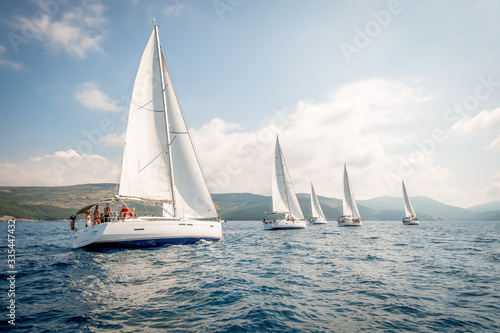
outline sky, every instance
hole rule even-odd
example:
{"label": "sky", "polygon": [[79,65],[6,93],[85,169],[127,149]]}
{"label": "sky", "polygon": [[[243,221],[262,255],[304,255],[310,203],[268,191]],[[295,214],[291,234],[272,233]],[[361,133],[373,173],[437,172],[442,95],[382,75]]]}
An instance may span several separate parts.
{"label": "sky", "polygon": [[447,204],[464,207],[500,200],[500,5],[495,0],[429,1],[233,0],[182,1],[126,0],[122,1],[44,0],[20,1],[0,1],[0,185],[25,186],[56,186],[119,181],[129,101],[139,62],[156,20],[162,45],[180,102],[210,188],[213,193],[243,192],[270,195],[275,142],[278,135],[296,193],[309,193],[312,182],[318,195],[341,198],[343,164],[347,165],[355,198],[366,199],[382,196],[401,196],[401,179],[405,181],[410,196],[426,196]]}

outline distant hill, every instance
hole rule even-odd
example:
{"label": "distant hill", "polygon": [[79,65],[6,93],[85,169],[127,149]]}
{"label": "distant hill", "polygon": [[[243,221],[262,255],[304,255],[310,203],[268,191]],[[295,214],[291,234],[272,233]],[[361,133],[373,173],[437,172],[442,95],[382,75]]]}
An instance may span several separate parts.
{"label": "distant hill", "polygon": [[488,203],[487,203],[474,206],[467,208],[467,210],[475,212],[480,213],[495,211],[500,211],[500,201],[496,201]]}
{"label": "distant hill", "polygon": [[[86,184],[79,185],[56,187],[18,187],[0,186],[0,218],[4,220],[9,217],[13,217],[19,220],[66,220],[80,208],[103,198],[111,198],[117,191],[117,184]],[[426,197],[411,197],[412,203],[420,220],[448,220],[457,219],[480,220],[500,220],[499,202],[493,202],[465,209],[448,205]],[[261,220],[266,214],[271,212],[271,197],[246,193],[229,193],[225,194],[212,194],[213,199],[220,216],[226,220]],[[402,198],[392,197],[378,197],[367,200],[358,200],[358,207],[363,220],[398,221],[403,217],[403,207]],[[318,198],[327,219],[331,221],[342,215],[342,201],[338,199],[319,196]],[[301,207],[306,218],[311,217],[310,194],[300,193],[297,196]]]}
{"label": "distant hill", "polygon": [[[474,213],[462,208],[449,205],[440,202],[423,196],[410,197],[410,199],[417,215],[420,219],[424,219],[424,216],[428,216],[425,219],[466,219],[471,217]],[[358,204],[374,209],[381,210],[395,210],[399,212],[401,216],[404,214],[403,199],[402,197],[393,197],[383,196],[367,200],[357,200]]]}

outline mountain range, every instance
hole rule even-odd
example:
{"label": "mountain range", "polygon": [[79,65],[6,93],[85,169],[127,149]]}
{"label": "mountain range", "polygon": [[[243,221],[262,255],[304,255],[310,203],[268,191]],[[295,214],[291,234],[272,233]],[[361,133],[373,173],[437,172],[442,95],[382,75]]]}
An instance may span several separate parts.
{"label": "mountain range", "polygon": [[[66,220],[80,208],[103,198],[111,198],[117,191],[117,184],[87,184],[57,187],[22,187],[0,186],[0,219],[5,220],[12,217],[18,220]],[[500,200],[471,207],[466,209],[445,204],[427,197],[418,196],[410,198],[420,220],[478,220],[485,221],[500,220]],[[220,216],[225,220],[260,220],[267,214],[271,212],[271,197],[247,193],[225,193],[212,195]],[[395,221],[400,220],[403,216],[403,198],[383,196],[367,200],[357,200],[358,206],[361,215],[364,220]],[[328,220],[335,220],[342,215],[342,199],[317,196]],[[297,198],[306,218],[311,216],[310,194],[298,193]]]}

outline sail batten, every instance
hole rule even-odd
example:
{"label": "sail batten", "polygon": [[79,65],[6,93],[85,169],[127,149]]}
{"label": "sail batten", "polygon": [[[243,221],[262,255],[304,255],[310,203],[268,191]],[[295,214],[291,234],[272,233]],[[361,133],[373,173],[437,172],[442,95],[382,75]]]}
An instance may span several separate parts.
{"label": "sail batten", "polygon": [[304,219],[304,217],[296,196],[281,149],[278,138],[276,141],[275,154],[275,169],[272,180],[272,193],[273,213],[282,213],[289,214],[298,219]]}

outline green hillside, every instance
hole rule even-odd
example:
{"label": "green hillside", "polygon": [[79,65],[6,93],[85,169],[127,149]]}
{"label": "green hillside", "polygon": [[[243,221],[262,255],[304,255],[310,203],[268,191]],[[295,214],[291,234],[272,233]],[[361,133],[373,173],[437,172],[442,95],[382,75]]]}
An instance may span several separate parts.
{"label": "green hillside", "polygon": [[[82,185],[55,187],[18,187],[0,186],[0,220],[5,220],[11,217],[21,220],[66,220],[80,208],[104,198],[111,198],[117,191],[117,184],[88,184]],[[271,212],[271,197],[246,193],[229,193],[225,194],[212,194],[213,199],[220,216],[225,220],[261,220],[266,214]],[[500,220],[500,210],[494,210],[480,213],[444,204],[426,197],[415,197],[415,207],[420,220],[461,219],[480,220],[490,221],[495,220]],[[395,221],[400,220],[403,215],[401,198],[380,197],[368,200],[359,200],[358,205],[363,220]],[[342,215],[342,201],[337,198],[318,197],[326,218],[331,221]],[[297,196],[301,207],[306,218],[311,217],[310,194],[299,193]],[[157,214],[161,212],[160,208],[146,205],[141,206],[134,204],[138,214]],[[485,204],[485,207],[497,207],[497,205]]]}

